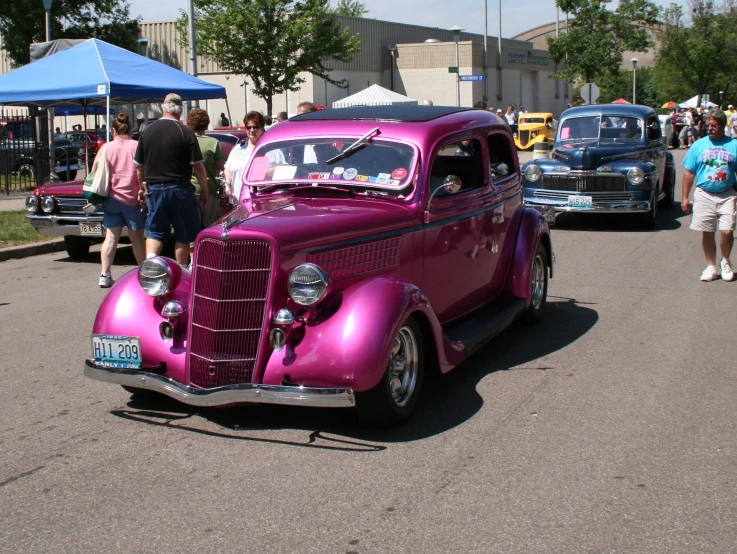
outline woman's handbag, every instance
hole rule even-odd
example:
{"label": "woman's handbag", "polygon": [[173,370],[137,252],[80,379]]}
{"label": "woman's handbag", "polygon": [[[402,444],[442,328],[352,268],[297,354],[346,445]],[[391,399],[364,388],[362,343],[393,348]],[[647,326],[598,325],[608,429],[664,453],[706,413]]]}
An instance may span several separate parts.
{"label": "woman's handbag", "polygon": [[109,166],[105,155],[106,143],[99,151],[94,163],[92,170],[85,179],[83,189],[83,196],[92,204],[102,204],[106,201],[109,194],[110,181]]}

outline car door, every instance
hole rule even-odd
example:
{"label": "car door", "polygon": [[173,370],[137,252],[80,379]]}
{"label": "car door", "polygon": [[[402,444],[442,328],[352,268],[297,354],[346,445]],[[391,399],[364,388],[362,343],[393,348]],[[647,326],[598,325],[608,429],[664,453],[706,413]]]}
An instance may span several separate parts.
{"label": "car door", "polygon": [[[485,303],[491,296],[490,285],[499,254],[497,249],[493,247],[496,241],[495,233],[493,196],[488,168],[483,167],[486,161],[482,140],[476,137],[468,136],[442,142],[434,152],[429,164],[427,199],[434,190],[439,189],[427,205],[429,217],[424,230],[424,257],[422,287],[442,323],[458,318]],[[450,174],[460,178],[462,185],[460,191],[451,195],[441,189],[444,180]]]}

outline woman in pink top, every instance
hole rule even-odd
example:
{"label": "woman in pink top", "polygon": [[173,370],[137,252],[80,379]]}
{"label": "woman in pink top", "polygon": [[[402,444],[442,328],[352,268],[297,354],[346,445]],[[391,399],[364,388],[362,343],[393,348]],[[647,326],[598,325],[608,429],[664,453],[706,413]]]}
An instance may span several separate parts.
{"label": "woman in pink top", "polygon": [[131,126],[128,114],[120,113],[112,123],[113,133],[113,140],[105,145],[98,153],[98,157],[103,154],[109,165],[110,185],[110,192],[104,208],[103,223],[106,233],[101,252],[102,270],[98,286],[105,288],[110,287],[113,282],[111,268],[123,226],[127,226],[134,254],[139,265],[145,258],[145,233],[146,213],[138,198],[140,188],[133,160],[138,143],[130,137]]}

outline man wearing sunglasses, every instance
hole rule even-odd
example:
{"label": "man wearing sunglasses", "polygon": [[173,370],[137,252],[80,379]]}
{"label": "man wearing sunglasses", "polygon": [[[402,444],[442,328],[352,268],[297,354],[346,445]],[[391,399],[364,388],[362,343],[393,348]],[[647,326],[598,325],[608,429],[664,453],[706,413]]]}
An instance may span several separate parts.
{"label": "man wearing sunglasses", "polygon": [[[702,245],[707,265],[700,278],[703,281],[712,281],[720,277],[727,282],[733,280],[734,272],[729,258],[733,244],[733,233],[735,226],[737,193],[735,189],[737,165],[737,140],[724,135],[727,122],[726,115],[720,109],[713,109],[707,115],[704,123],[707,135],[693,143],[682,163],[685,169],[682,186],[682,209],[686,215],[691,212],[689,194],[695,182],[696,186],[693,197],[693,213],[690,228],[702,233]],[[715,234],[719,229],[719,243],[721,256],[720,266],[717,270]]]}

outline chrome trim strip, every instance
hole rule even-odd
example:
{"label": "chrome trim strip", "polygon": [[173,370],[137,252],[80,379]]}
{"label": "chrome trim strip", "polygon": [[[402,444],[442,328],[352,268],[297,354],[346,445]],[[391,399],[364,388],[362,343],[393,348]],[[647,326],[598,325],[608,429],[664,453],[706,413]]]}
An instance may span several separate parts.
{"label": "chrome trim strip", "polygon": [[553,207],[556,212],[570,212],[593,213],[644,213],[650,211],[651,201],[616,202],[606,202],[594,201],[592,208],[569,207],[567,203],[560,203],[553,201],[549,202],[545,202],[537,200],[534,201],[526,200],[526,203],[532,206],[539,205]]}
{"label": "chrome trim strip", "polygon": [[355,399],[353,390],[348,388],[323,388],[246,384],[219,387],[212,389],[197,389],[179,383],[167,377],[141,370],[110,368],[99,365],[90,360],[86,360],[84,366],[84,375],[92,379],[115,384],[158,392],[185,404],[200,407],[214,407],[240,403],[253,403],[332,408],[355,407]]}

